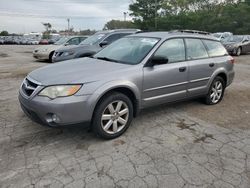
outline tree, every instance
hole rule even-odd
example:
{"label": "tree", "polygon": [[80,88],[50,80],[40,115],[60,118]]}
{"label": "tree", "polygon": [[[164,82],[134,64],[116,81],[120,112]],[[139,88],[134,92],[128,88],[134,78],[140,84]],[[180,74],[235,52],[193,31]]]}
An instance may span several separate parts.
{"label": "tree", "polygon": [[9,35],[8,31],[2,31],[0,34],[0,36],[8,36]]}
{"label": "tree", "polygon": [[[156,7],[157,13],[155,17],[153,15],[153,0],[147,1],[137,0],[130,5],[131,14],[134,18],[135,23],[140,29],[153,30],[155,27],[155,23],[157,20],[157,30],[164,30],[164,31],[180,29],[185,29],[202,30],[210,32],[223,32],[227,31],[232,32],[235,34],[250,34],[250,3],[249,5],[250,0],[245,0],[244,2],[240,0],[183,0],[164,0],[157,4],[161,7]],[[149,12],[147,8],[151,9]]]}
{"label": "tree", "polygon": [[135,26],[133,22],[129,21],[128,21],[112,20],[108,22],[107,22],[104,27],[103,29],[106,30],[121,29],[131,28],[135,28]]}
{"label": "tree", "polygon": [[46,32],[49,32],[51,30],[52,26],[50,23],[42,23],[44,26],[46,30]]}
{"label": "tree", "polygon": [[146,0],[148,1],[142,0],[136,0],[129,6],[129,10],[133,13],[129,14],[134,17],[134,22],[138,25],[139,25],[141,29],[156,29],[157,27],[157,18],[161,15],[162,3],[165,1],[163,0]]}

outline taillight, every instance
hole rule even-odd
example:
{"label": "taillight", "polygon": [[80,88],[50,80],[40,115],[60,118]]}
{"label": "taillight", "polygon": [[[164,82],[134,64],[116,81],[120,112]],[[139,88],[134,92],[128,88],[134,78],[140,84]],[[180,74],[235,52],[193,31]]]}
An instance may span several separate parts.
{"label": "taillight", "polygon": [[235,59],[234,58],[230,56],[230,61],[229,59],[230,63],[234,64],[235,63]]}

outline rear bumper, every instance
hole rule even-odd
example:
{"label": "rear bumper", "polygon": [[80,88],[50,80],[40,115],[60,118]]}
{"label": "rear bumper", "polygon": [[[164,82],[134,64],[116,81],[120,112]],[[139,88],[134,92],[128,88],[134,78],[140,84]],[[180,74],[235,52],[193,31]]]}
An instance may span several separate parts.
{"label": "rear bumper", "polygon": [[235,71],[233,70],[229,72],[228,75],[227,82],[227,86],[231,85],[234,79],[235,75]]}
{"label": "rear bumper", "polygon": [[[54,126],[52,127],[77,124],[85,122],[91,122],[92,115],[88,107],[87,101],[89,96],[74,96],[59,98],[52,100],[46,97],[35,96],[35,97],[30,99],[25,97],[19,92],[19,101],[22,109],[27,116],[32,120],[40,124],[45,125]],[[56,115],[56,121],[53,120],[53,115]]]}

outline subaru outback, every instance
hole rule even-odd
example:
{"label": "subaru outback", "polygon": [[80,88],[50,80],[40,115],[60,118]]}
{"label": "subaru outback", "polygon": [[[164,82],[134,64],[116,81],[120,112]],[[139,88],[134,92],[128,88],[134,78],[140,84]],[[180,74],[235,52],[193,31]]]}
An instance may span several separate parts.
{"label": "subaru outback", "polygon": [[19,101],[24,112],[33,120],[41,124],[45,124],[51,126],[58,126],[76,124],[85,122],[89,122],[93,131],[99,136],[103,138],[110,139],[115,138],[123,134],[128,128],[132,120],[142,109],[159,104],[185,100],[190,98],[199,97],[204,98],[205,103],[209,105],[214,105],[218,103],[222,100],[226,87],[232,83],[234,76],[234,60],[219,41],[210,35],[196,33],[174,32],[149,32],[131,35],[118,40],[105,48],[92,57],[87,57],[63,62],[43,67],[33,71],[25,78],[20,88]]}

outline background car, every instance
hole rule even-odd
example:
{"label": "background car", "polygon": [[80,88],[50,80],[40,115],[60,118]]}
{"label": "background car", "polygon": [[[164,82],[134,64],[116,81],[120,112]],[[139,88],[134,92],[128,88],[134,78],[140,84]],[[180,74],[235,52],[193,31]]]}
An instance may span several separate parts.
{"label": "background car", "polygon": [[231,36],[234,34],[230,32],[219,32],[211,34],[218,39],[223,43],[225,41]]}
{"label": "background car", "polygon": [[64,37],[62,38],[52,45],[48,45],[38,48],[33,51],[33,56],[35,59],[42,60],[49,60],[49,62],[52,62],[52,57],[55,51],[56,50],[63,46],[73,45],[77,45],[81,43],[81,42],[87,38],[87,36],[75,36],[73,37]]}
{"label": "background car", "polygon": [[234,35],[230,37],[229,37],[227,41],[223,43],[228,52],[233,55],[240,56],[242,54],[250,52],[250,36],[244,35]]}
{"label": "background car", "polygon": [[74,46],[58,48],[55,52],[52,58],[52,62],[57,62],[76,58],[87,57],[95,54],[108,45],[121,38],[125,36],[139,32],[141,30],[135,29],[118,29],[116,30],[100,31],[93,35],[88,38],[82,42],[78,46]]}

